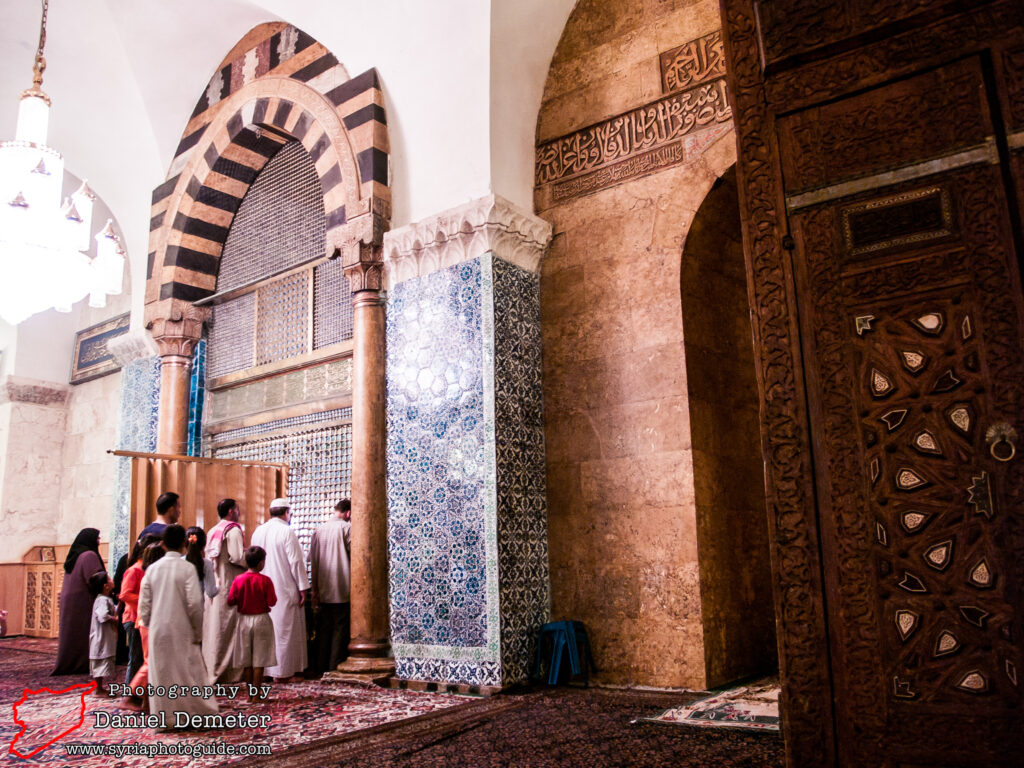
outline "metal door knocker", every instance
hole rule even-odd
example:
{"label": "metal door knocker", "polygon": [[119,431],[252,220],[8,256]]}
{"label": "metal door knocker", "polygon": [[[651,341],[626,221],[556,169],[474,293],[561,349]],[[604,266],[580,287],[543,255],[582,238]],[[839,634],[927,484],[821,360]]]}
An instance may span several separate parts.
{"label": "metal door knocker", "polygon": [[989,447],[991,455],[998,461],[1007,462],[1013,459],[1016,453],[1015,442],[1017,438],[1017,432],[1011,425],[1005,422],[998,422],[989,427],[986,433],[986,441]]}

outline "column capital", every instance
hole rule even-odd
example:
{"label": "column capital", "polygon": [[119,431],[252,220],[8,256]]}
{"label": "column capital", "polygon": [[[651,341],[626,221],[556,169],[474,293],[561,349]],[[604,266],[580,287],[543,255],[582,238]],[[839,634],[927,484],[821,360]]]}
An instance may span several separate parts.
{"label": "column capital", "polygon": [[171,299],[169,304],[163,304],[160,308],[164,310],[158,313],[147,308],[146,328],[150,330],[160,356],[164,358],[175,357],[191,358],[195,345],[201,339],[203,323],[209,318],[210,310],[205,307],[197,307],[189,302],[177,299]]}
{"label": "column capital", "polygon": [[387,287],[449,267],[455,264],[477,258],[488,252],[527,271],[539,272],[541,259],[552,236],[551,224],[518,207],[499,195],[491,194],[415,223],[387,232],[383,239]]}
{"label": "column capital", "polygon": [[333,233],[335,257],[342,259],[342,264],[356,302],[361,303],[358,294],[367,292],[378,293],[383,289],[383,237],[388,225],[388,220],[377,213],[371,212],[354,219]]}

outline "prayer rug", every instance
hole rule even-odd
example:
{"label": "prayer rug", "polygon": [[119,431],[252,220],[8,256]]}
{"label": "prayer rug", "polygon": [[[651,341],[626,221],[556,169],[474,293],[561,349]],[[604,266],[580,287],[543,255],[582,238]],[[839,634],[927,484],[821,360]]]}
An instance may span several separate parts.
{"label": "prayer rug", "polygon": [[711,696],[675,708],[669,709],[654,717],[642,719],[653,722],[677,724],[700,727],[724,728],[779,732],[779,700],[780,687],[777,679],[764,679],[752,684],[719,692]]}
{"label": "prayer rug", "polygon": [[[0,640],[0,745],[5,752],[14,747],[9,759],[30,754],[33,765],[93,768],[131,766],[212,766],[249,759],[238,750],[264,749],[285,756],[287,749],[334,740],[340,735],[470,704],[478,699],[451,695],[331,684],[312,681],[272,686],[269,701],[249,703],[243,693],[236,699],[218,697],[221,714],[268,716],[267,726],[165,733],[150,728],[98,727],[96,713],[101,710],[117,716],[137,715],[121,705],[121,700],[82,694],[83,687],[62,693],[39,693],[26,696],[25,690],[58,692],[92,682],[84,676],[49,677],[57,646],[52,640],[49,654],[26,650],[5,639]],[[150,751],[151,756],[117,755],[107,749],[121,746]],[[93,754],[69,754],[68,745],[86,745]],[[15,721],[13,709],[17,705],[19,723]]]}

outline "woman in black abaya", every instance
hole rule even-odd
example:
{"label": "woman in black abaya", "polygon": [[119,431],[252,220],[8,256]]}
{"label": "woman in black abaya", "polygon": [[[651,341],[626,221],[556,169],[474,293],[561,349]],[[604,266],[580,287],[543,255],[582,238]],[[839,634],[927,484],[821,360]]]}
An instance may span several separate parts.
{"label": "woman in black abaya", "polygon": [[89,635],[93,598],[88,589],[88,578],[98,572],[105,572],[105,567],[99,553],[99,529],[85,528],[80,531],[70,549],[64,566],[65,574],[60,600],[59,644],[56,665],[51,675],[89,674]]}

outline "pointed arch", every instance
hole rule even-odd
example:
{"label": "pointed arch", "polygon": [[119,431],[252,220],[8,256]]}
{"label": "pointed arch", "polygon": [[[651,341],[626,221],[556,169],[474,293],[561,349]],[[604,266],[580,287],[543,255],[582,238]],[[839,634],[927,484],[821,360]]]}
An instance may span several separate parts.
{"label": "pointed arch", "polygon": [[387,121],[378,75],[373,69],[353,79],[330,52],[296,27],[264,24],[244,39],[262,38],[220,67],[205,89],[182,136],[166,181],[154,190],[146,294],[148,326],[180,317],[190,303],[213,294],[223,245],[240,202],[266,162],[289,140],[300,141],[314,162],[322,188],[326,218],[326,246],[329,254],[359,233],[383,233],[390,216]]}

